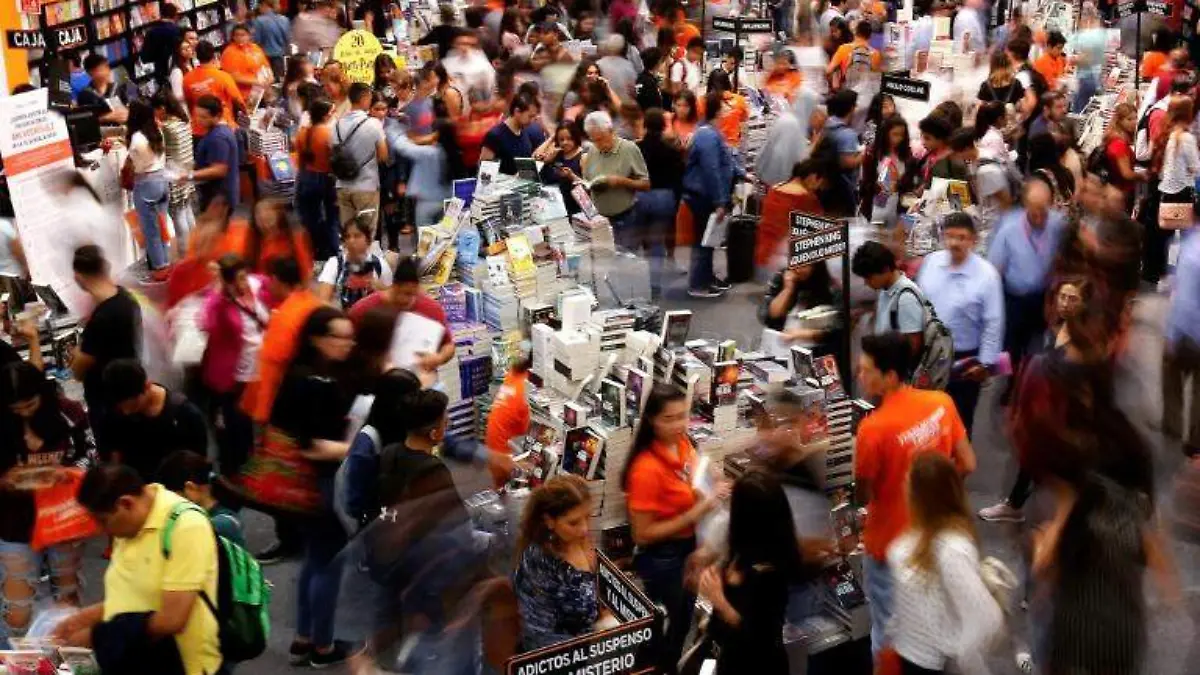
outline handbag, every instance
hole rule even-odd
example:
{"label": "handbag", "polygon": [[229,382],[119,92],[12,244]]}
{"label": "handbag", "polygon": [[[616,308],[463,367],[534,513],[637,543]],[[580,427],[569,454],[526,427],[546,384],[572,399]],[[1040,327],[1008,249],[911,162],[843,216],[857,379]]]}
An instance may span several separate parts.
{"label": "handbag", "polygon": [[35,551],[41,551],[47,547],[88,538],[96,534],[99,530],[97,522],[84,507],[79,504],[76,497],[83,478],[83,472],[77,469],[62,471],[60,479],[53,485],[37,489],[34,493],[36,513],[31,546]]}
{"label": "handbag", "polygon": [[1177,203],[1170,203],[1160,202],[1158,222],[1160,228],[1166,230],[1180,230],[1192,228],[1194,215],[1194,206],[1193,202]]}
{"label": "handbag", "polygon": [[134,187],[134,180],[135,174],[131,157],[127,156],[119,172],[119,181],[121,189],[128,191],[132,191]]}
{"label": "handbag", "polygon": [[313,515],[322,511],[322,498],[318,483],[318,476],[314,463],[302,456],[297,440],[273,425],[268,425],[261,435],[261,439],[235,479],[234,489],[241,495],[267,512],[307,515]]}

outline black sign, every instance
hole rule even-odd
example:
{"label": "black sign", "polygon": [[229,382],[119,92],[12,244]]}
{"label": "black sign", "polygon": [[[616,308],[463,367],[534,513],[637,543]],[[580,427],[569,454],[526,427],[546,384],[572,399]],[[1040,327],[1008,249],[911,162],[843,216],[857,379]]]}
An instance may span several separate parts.
{"label": "black sign", "polygon": [[45,49],[45,42],[41,30],[8,30],[6,32],[8,48],[13,49]]}
{"label": "black sign", "polygon": [[1145,5],[1145,12],[1149,14],[1164,17],[1171,17],[1173,12],[1173,4],[1164,0],[1146,0]]}
{"label": "black sign", "polygon": [[768,34],[773,32],[772,20],[768,18],[761,18],[757,19],[740,19],[742,33],[751,34]]}
{"label": "black sign", "polygon": [[790,230],[789,237],[793,239],[804,236],[808,234],[819,232],[840,225],[837,221],[797,211],[790,212]]}
{"label": "black sign", "polygon": [[655,665],[655,645],[659,637],[660,628],[658,618],[651,601],[605,556],[597,551],[600,597],[622,624],[615,628],[590,634],[515,657],[506,664],[505,675],[631,675],[651,672]]}
{"label": "black sign", "polygon": [[614,565],[606,556],[598,566],[598,585],[601,599],[619,621],[625,623],[654,617],[654,606],[644,594],[626,578],[623,572]]}
{"label": "black sign", "polygon": [[848,236],[848,228],[844,225],[831,228],[799,237],[790,239],[788,267],[792,268],[801,267],[847,254]]}
{"label": "black sign", "polygon": [[930,101],[930,90],[931,86],[929,82],[896,75],[886,74],[882,76],[881,93],[888,94],[896,98],[926,102]]}
{"label": "black sign", "polygon": [[1122,19],[1126,17],[1134,15],[1145,10],[1145,4],[1144,0],[1124,0],[1114,4],[1112,8],[1113,19]]}
{"label": "black sign", "polygon": [[713,30],[731,32],[737,32],[737,19],[732,17],[712,17],[712,26]]}
{"label": "black sign", "polygon": [[56,50],[73,48],[88,43],[88,32],[85,24],[80,23],[48,28],[43,31],[48,50]]}

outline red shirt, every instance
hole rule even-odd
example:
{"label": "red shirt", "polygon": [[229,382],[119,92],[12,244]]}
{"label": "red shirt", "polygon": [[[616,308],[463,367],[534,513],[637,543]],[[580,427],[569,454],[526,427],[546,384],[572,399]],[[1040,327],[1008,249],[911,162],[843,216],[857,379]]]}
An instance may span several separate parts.
{"label": "red shirt", "polygon": [[871,494],[863,537],[866,552],[877,560],[884,560],[890,543],[908,528],[907,482],[912,460],[919,453],[933,451],[953,458],[956,444],[967,435],[952,399],[946,393],[904,387],[886,396],[877,410],[861,422],[856,439],[855,477],[869,483]]}
{"label": "red shirt", "polygon": [[[408,310],[441,324],[444,330],[441,346],[454,342],[444,309],[435,301],[423,294],[418,294],[412,307]],[[365,314],[372,309],[385,304],[387,296],[387,290],[375,292],[356,303],[349,312],[350,319],[357,325]]]}
{"label": "red shirt", "polygon": [[1107,143],[1105,153],[1109,168],[1109,183],[1123,192],[1131,191],[1135,186],[1134,181],[1124,179],[1117,171],[1118,161],[1122,157],[1128,160],[1130,167],[1134,167],[1134,151],[1127,141],[1122,138],[1113,136]]}

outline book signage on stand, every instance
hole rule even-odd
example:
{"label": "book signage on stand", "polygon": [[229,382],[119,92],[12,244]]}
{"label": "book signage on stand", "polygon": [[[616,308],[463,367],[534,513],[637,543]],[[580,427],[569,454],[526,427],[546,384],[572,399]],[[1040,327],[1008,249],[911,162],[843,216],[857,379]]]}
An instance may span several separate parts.
{"label": "book signage on stand", "polygon": [[881,92],[895,97],[922,102],[929,102],[931,90],[930,82],[892,74],[883,74],[881,84]]}
{"label": "book signage on stand", "polygon": [[653,672],[655,665],[655,646],[661,635],[661,619],[653,604],[637,586],[602,552],[597,551],[599,596],[601,600],[621,625],[593,633],[514,657],[506,663],[505,675],[574,675],[580,673],[604,673],[610,675],[634,675]]}
{"label": "book signage on stand", "polygon": [[[841,257],[842,289],[851,289],[849,220],[833,220],[810,214],[794,211],[789,214],[789,258],[788,267],[792,269]],[[851,331],[844,329],[843,351],[844,363],[851,363]],[[850,325],[850,293],[842,292],[842,308],[844,325]]]}

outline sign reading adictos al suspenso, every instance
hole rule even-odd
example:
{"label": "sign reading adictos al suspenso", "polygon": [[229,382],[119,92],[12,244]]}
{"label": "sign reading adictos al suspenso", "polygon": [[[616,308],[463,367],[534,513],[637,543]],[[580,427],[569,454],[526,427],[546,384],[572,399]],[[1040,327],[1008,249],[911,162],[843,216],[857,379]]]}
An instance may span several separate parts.
{"label": "sign reading adictos al suspenso", "polygon": [[365,30],[351,30],[341,36],[336,43],[333,50],[333,58],[342,64],[343,70],[351,81],[374,84],[374,64],[377,56],[385,51],[375,35]]}

